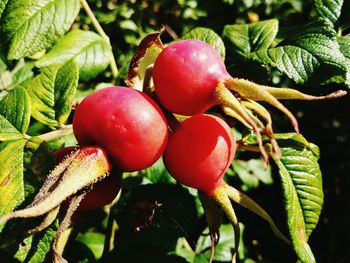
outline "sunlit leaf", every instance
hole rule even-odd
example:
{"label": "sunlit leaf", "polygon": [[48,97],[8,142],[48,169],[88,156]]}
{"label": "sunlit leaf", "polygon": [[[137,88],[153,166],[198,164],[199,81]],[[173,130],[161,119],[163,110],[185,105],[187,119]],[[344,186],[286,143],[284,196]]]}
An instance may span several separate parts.
{"label": "sunlit leaf", "polygon": [[80,9],[79,0],[42,0],[38,1],[34,0],[10,0],[7,5],[3,17],[3,30],[9,43],[8,59],[17,59],[35,54],[36,53],[51,46],[56,41],[69,29],[76,17]]}
{"label": "sunlit leaf", "polygon": [[67,120],[71,110],[76,89],[78,82],[78,67],[74,61],[68,61],[68,63],[55,65],[49,67],[43,68],[41,73],[31,80],[27,86],[28,93],[32,102],[32,117],[45,124],[55,126],[62,124]]}
{"label": "sunlit leaf", "polygon": [[99,35],[91,31],[76,30],[71,31],[58,41],[52,49],[40,59],[36,62],[36,66],[41,67],[45,67],[54,65],[64,63],[70,60],[75,60],[79,67],[80,73],[80,78],[87,81],[95,77],[104,70],[105,70],[110,62],[112,53],[110,44]]}
{"label": "sunlit leaf", "polygon": [[[1,165],[0,174],[0,217],[14,210],[24,199],[24,193],[23,170],[23,156],[25,141],[23,140],[15,140],[13,141],[7,141],[0,144],[0,161]],[[1,231],[4,225],[0,225],[0,229]]]}

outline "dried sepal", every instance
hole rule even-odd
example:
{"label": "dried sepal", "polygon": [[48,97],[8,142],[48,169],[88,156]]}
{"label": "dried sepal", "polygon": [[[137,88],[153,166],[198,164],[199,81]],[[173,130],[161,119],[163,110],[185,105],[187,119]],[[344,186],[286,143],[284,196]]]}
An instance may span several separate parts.
{"label": "dried sepal", "polygon": [[161,34],[166,30],[163,26],[159,32],[155,32],[148,35],[142,40],[130,62],[128,72],[126,77],[125,82],[128,86],[138,90],[143,91],[144,90],[144,86],[151,82],[151,75],[149,71],[149,67],[153,65],[154,61],[164,48],[162,42],[160,38]]}

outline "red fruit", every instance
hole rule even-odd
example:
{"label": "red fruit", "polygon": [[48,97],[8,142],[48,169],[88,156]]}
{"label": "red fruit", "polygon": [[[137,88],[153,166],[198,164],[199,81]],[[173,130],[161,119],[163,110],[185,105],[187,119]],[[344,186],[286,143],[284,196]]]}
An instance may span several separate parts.
{"label": "red fruit", "polygon": [[78,106],[73,119],[73,127],[74,133],[80,145],[97,145],[105,149],[112,163],[124,171],[134,171],[143,169],[151,165],[160,158],[165,148],[168,136],[168,129],[166,120],[158,105],[149,97],[143,93],[136,90],[124,87],[117,86],[102,89],[95,92],[86,97]]}
{"label": "red fruit", "polygon": [[229,76],[223,61],[217,52],[208,44],[202,41],[190,39],[176,42],[171,44],[163,50],[156,60],[153,69],[153,79],[157,96],[164,107],[174,113],[185,115],[192,115],[204,112],[217,103],[214,97],[214,93],[219,83]]}
{"label": "red fruit", "polygon": [[167,169],[174,178],[185,185],[201,190],[209,196],[213,196],[214,190],[224,183],[223,176],[225,172],[231,163],[234,157],[236,149],[236,145],[234,135],[229,126],[221,119],[212,115],[198,114],[187,119],[176,129],[174,134],[170,138],[164,154],[164,162]]}
{"label": "red fruit", "polygon": [[[106,205],[110,203],[115,199],[119,192],[121,187],[122,178],[122,174],[119,170],[114,168],[107,177],[98,182],[94,184],[92,189],[85,195],[83,199],[80,203],[78,208],[75,214],[84,211],[101,208]],[[59,163],[74,151],[80,149],[77,147],[65,147],[55,152],[55,159],[56,163]],[[68,207],[68,204],[63,205]]]}

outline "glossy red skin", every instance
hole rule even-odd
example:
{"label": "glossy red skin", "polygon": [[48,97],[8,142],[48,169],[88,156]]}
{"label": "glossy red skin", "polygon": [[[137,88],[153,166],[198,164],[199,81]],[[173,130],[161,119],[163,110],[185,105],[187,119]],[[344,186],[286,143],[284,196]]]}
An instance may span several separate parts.
{"label": "glossy red skin", "polygon": [[230,127],[221,119],[212,115],[198,114],[186,119],[169,139],[168,144],[163,156],[164,164],[172,176],[178,181],[188,186],[201,190],[209,196],[213,196],[216,188],[224,183],[223,177],[225,172],[233,160],[236,150],[236,144],[234,135]]}
{"label": "glossy red skin", "polygon": [[168,136],[168,128],[166,120],[159,106],[149,97],[145,94],[136,90],[124,87],[117,86],[102,89],[95,92],[86,97],[78,106],[73,119],[73,128],[75,136],[81,146],[96,145],[105,149],[108,154],[113,165],[117,166],[123,171],[135,171],[143,169],[151,165],[159,159],[165,148]]}
{"label": "glossy red skin", "polygon": [[[88,192],[80,203],[75,213],[76,215],[80,212],[101,208],[110,203],[115,199],[119,192],[121,187],[122,177],[122,172],[116,169],[112,169],[112,170],[108,176],[100,181],[94,184],[93,189]],[[54,153],[56,163],[59,163],[74,151],[78,150],[80,147],[66,147],[59,150]],[[93,151],[94,147],[87,147],[88,151]],[[63,206],[68,207],[68,203]]]}
{"label": "glossy red skin", "polygon": [[214,92],[220,81],[224,81],[229,76],[223,61],[219,54],[208,44],[199,40],[182,40],[171,44],[163,50],[156,60],[154,65],[152,74],[156,93],[161,103],[165,108],[174,113],[184,115],[192,115],[204,112],[217,103],[214,97]]}

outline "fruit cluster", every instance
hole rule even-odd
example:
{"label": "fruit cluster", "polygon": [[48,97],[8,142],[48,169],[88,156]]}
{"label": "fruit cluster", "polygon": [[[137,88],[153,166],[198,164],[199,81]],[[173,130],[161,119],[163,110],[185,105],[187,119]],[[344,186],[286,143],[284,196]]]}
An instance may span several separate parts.
{"label": "fruit cluster", "polygon": [[[150,96],[143,92],[132,88],[117,86],[100,89],[87,96],[77,107],[73,119],[73,128],[74,134],[81,148],[65,148],[55,153],[57,166],[50,175],[31,205],[24,209],[13,212],[0,218],[0,224],[12,218],[37,216],[52,213],[64,201],[69,202],[65,212],[68,223],[75,210],[83,211],[102,207],[111,202],[117,195],[120,189],[122,172],[130,172],[142,170],[152,165],[163,155],[164,163],[169,172],[177,181],[200,191],[207,218],[216,218],[206,208],[206,202],[215,202],[221,206],[235,228],[236,252],[239,241],[239,226],[230,199],[242,205],[267,220],[276,234],[287,242],[286,238],[279,232],[269,215],[252,200],[224,182],[223,177],[235,155],[237,144],[232,130],[224,120],[214,115],[206,113],[213,105],[219,105],[224,113],[236,119],[255,133],[262,157],[266,162],[269,154],[279,155],[279,148],[273,134],[271,117],[267,110],[255,101],[265,101],[279,109],[288,116],[298,133],[298,124],[293,114],[280,103],[277,99],[302,99],[306,100],[335,97],[343,94],[333,94],[323,97],[315,97],[285,88],[280,89],[258,85],[247,80],[234,78],[227,72],[224,62],[216,51],[208,44],[199,40],[182,40],[173,43],[164,48],[155,61],[152,72],[155,92]],[[262,133],[268,137],[273,145],[271,152],[267,153],[262,141]],[[67,227],[64,219],[59,234]],[[211,229],[214,233],[218,229]]]}

